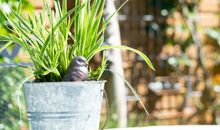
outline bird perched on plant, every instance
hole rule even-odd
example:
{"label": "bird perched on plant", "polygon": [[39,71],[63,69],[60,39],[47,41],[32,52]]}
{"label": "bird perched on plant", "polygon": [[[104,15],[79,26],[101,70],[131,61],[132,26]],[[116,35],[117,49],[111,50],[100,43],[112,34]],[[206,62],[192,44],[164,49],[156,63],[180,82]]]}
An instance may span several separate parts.
{"label": "bird perched on plant", "polygon": [[85,58],[81,56],[76,56],[78,57],[74,57],[70,64],[64,77],[64,81],[82,81],[88,79],[88,63]]}

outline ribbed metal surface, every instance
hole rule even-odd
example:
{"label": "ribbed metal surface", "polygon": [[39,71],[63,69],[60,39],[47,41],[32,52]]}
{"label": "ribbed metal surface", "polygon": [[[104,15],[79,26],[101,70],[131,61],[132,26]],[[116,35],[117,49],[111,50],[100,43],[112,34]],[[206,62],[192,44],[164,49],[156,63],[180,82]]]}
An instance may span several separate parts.
{"label": "ribbed metal surface", "polygon": [[81,117],[79,118],[82,119],[87,119],[89,118],[91,113],[81,112],[82,113],[76,112],[52,112],[54,113],[46,112],[28,112],[27,114],[28,120],[43,120],[58,119],[72,119]]}
{"label": "ribbed metal surface", "polygon": [[68,82],[46,83],[26,83],[24,86],[25,97],[26,101],[27,115],[29,122],[30,126],[30,130],[99,130],[99,124],[101,108],[102,99],[103,97],[104,81],[86,81],[84,82]]}

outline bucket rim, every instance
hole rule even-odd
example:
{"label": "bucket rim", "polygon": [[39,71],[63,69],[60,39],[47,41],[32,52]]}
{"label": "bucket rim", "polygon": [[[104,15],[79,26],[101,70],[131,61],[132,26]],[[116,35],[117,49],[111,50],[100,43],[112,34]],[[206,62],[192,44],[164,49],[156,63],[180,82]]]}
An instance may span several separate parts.
{"label": "bucket rim", "polygon": [[92,80],[90,81],[68,81],[54,82],[40,82],[28,81],[23,84],[73,84],[88,83],[99,83],[100,84],[108,82],[105,80],[101,80],[95,81],[97,80]]}

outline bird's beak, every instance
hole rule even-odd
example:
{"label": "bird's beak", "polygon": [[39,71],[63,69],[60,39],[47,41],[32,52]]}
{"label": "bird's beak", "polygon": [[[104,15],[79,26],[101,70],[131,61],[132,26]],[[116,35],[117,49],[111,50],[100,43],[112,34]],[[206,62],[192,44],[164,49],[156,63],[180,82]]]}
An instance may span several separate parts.
{"label": "bird's beak", "polygon": [[86,63],[85,66],[88,67],[88,63]]}

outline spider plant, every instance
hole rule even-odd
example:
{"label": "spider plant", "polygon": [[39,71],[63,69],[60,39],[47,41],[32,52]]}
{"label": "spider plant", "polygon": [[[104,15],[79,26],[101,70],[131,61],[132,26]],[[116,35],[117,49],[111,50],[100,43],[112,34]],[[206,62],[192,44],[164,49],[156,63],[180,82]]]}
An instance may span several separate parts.
{"label": "spider plant", "polygon": [[[106,0],[93,0],[91,3],[91,0],[75,0],[75,8],[68,11],[67,8],[67,0],[62,0],[62,5],[58,0],[54,0],[54,9],[53,11],[46,2],[42,11],[39,15],[32,13],[24,20],[20,15],[20,10],[16,11],[12,10],[12,14],[13,14],[15,18],[11,19],[7,13],[4,13],[4,15],[7,19],[13,28],[12,33],[7,36],[0,36],[0,40],[9,42],[0,49],[0,51],[8,46],[13,43],[17,43],[25,49],[29,55],[33,63],[32,69],[34,73],[33,74],[38,81],[45,82],[51,82],[62,81],[65,74],[67,70],[68,66],[74,56],[84,56],[88,62],[92,59],[95,54],[102,51],[106,49],[126,49],[134,52],[140,55],[152,69],[154,69],[152,64],[148,58],[141,52],[135,49],[125,46],[103,46],[102,44],[104,40],[104,32],[109,23],[111,19],[115,14],[128,0],[125,1],[118,9],[118,10],[107,19],[103,19],[103,13]],[[103,58],[103,61],[98,69],[94,70],[91,69],[90,76],[91,79],[98,79],[104,70],[107,62],[105,58]],[[49,26],[46,25],[45,16],[49,22]],[[75,31],[71,32],[72,25]],[[72,44],[68,42],[73,41]]]}

